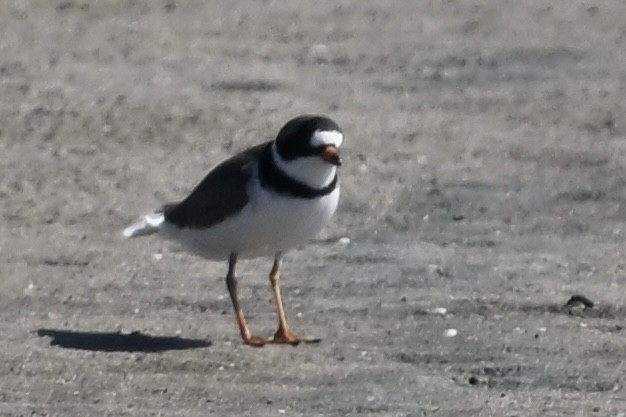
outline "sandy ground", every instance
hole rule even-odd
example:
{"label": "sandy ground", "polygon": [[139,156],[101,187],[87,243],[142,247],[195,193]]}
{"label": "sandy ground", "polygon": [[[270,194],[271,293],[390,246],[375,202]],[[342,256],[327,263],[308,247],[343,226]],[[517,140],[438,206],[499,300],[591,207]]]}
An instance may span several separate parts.
{"label": "sandy ground", "polygon": [[[17,0],[0,4],[0,416],[565,416],[624,416],[626,412],[626,262],[624,256],[626,208],[626,8],[621,0],[502,1],[498,0],[258,2]],[[315,241],[288,254],[282,279],[289,319],[298,332],[324,339],[316,346],[251,348],[241,345],[223,281],[226,265],[196,259],[157,239],[122,241],[119,231],[142,212],[185,195],[212,166],[235,151],[271,137],[292,116],[313,111],[335,118],[346,131],[341,206],[334,220]],[[267,275],[272,260],[262,259],[240,264],[242,300],[256,334],[270,334],[276,326]],[[563,307],[574,293],[594,301],[594,308]]]}

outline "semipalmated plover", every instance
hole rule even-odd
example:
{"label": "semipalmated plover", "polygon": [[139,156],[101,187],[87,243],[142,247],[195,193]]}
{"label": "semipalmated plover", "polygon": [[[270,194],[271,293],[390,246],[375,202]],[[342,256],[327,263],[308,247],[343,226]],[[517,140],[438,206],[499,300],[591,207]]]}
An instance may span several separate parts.
{"label": "semipalmated plover", "polygon": [[[157,233],[166,238],[180,243],[186,250],[207,259],[229,261],[226,281],[242,339],[247,345],[262,346],[268,343],[285,343],[316,342],[320,339],[303,339],[290,330],[285,317],[279,284],[279,274],[283,254],[288,250],[309,240],[323,228],[336,210],[340,191],[337,168],[342,162],[338,152],[343,140],[342,130],[334,121],[324,116],[302,115],[291,120],[283,126],[274,140],[254,146],[239,153],[215,167],[183,201],[163,206],[122,231],[125,237],[136,237]],[[278,329],[272,337],[265,338],[251,335],[237,296],[236,262],[240,258],[251,258],[260,256],[274,256],[274,262],[269,276],[274,295],[278,316]]]}

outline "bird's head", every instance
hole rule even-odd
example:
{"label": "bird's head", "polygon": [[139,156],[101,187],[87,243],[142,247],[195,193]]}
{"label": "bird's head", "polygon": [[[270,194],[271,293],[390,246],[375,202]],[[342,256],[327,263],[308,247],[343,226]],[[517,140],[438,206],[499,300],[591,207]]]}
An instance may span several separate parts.
{"label": "bird's head", "polygon": [[315,115],[302,115],[291,120],[282,127],[277,136],[275,143],[275,150],[279,160],[280,168],[292,177],[312,186],[324,186],[334,178],[337,167],[342,165],[342,160],[339,153],[339,149],[343,141],[343,133],[338,124],[328,117]]}

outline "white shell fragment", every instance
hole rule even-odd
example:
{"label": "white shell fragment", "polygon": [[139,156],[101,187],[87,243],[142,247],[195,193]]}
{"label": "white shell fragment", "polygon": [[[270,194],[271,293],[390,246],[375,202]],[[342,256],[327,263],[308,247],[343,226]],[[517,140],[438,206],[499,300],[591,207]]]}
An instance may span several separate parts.
{"label": "white shell fragment", "polygon": [[446,329],[443,333],[445,337],[449,337],[450,338],[455,337],[458,333],[459,332],[455,329],[451,328],[450,329]]}

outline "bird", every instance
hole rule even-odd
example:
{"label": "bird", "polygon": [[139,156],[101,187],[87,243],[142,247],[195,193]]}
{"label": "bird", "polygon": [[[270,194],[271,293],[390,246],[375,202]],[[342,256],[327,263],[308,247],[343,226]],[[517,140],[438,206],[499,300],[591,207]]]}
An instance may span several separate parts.
{"label": "bird", "polygon": [[[214,261],[227,261],[228,269],[225,279],[242,342],[249,346],[260,347],[269,344],[283,344],[318,343],[321,339],[301,337],[291,330],[286,318],[280,288],[280,270],[285,252],[310,240],[328,223],[337,209],[340,193],[338,171],[343,162],[339,151],[344,138],[343,131],[333,119],[322,115],[304,114],[289,120],[279,131],[275,139],[255,145],[225,160],[212,169],[183,201],[167,204],[142,216],[138,221],[122,230],[126,239],[156,234],[166,239],[178,243],[189,253]],[[278,328],[272,336],[266,337],[252,335],[238,297],[238,281],[235,270],[238,260],[272,256],[274,261],[269,276],[278,318]]]}

